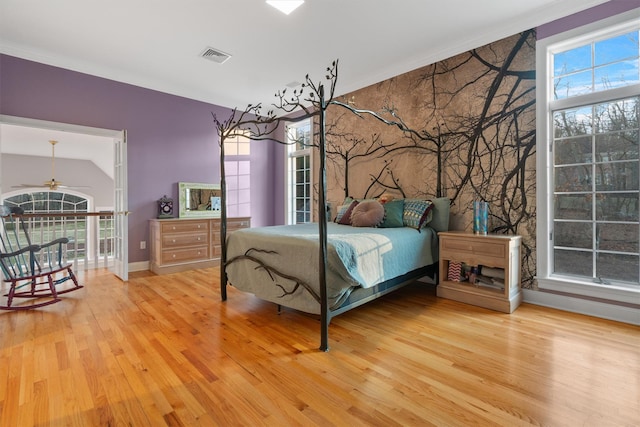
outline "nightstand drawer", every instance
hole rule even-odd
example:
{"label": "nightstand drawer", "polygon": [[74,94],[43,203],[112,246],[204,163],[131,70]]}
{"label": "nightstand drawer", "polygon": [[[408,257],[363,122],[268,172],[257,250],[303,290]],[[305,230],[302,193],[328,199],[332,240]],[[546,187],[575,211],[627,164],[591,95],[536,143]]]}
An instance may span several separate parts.
{"label": "nightstand drawer", "polygon": [[446,239],[441,242],[442,251],[450,251],[461,252],[486,256],[492,256],[504,258],[507,249],[504,244],[488,242],[478,240],[462,239]]}
{"label": "nightstand drawer", "polygon": [[198,233],[188,234],[184,233],[182,234],[167,234],[162,236],[162,240],[163,248],[170,248],[190,246],[201,245],[208,245],[208,233]]}
{"label": "nightstand drawer", "polygon": [[161,224],[162,229],[162,233],[173,233],[192,232],[196,232],[201,231],[205,232],[209,229],[207,221],[197,221],[199,222],[189,221],[182,222],[176,221]]}
{"label": "nightstand drawer", "polygon": [[209,258],[208,253],[208,249],[207,245],[202,247],[188,248],[183,249],[167,250],[162,252],[162,262],[167,264],[179,262],[194,261],[204,260]]}

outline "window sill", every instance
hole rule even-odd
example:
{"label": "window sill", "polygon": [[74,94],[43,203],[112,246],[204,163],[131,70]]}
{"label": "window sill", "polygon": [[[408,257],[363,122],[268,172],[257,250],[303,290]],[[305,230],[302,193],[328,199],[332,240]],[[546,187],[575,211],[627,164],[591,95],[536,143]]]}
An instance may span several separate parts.
{"label": "window sill", "polygon": [[550,277],[546,278],[537,278],[538,289],[559,292],[563,294],[575,295],[577,297],[583,297],[636,305],[640,304],[640,288],[636,289],[632,289],[613,285],[607,285],[591,284],[574,280],[564,277]]}

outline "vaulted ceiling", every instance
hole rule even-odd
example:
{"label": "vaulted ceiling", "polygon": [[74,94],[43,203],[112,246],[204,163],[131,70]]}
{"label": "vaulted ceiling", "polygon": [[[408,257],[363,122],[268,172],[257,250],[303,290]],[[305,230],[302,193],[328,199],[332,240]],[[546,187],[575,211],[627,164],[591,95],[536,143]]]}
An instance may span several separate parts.
{"label": "vaulted ceiling", "polygon": [[[447,0],[397,0],[386,2],[367,0],[309,0],[289,15],[285,15],[261,0],[112,0],[108,1],[78,0],[36,1],[28,0],[0,0],[0,52],[11,55],[222,106],[243,108],[249,103],[272,103],[276,91],[303,81],[307,73],[317,82],[323,79],[325,69],[335,59],[339,60],[338,94],[352,91],[576,12],[605,2],[605,0]],[[220,64],[201,57],[202,52],[210,47],[231,55],[230,59]]]}

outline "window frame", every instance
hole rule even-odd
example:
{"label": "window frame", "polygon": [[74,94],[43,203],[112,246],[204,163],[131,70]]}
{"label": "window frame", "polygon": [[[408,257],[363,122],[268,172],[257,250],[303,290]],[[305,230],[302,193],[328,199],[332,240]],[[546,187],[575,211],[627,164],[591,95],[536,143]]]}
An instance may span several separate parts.
{"label": "window frame", "polygon": [[[308,157],[310,174],[309,175],[309,185],[310,189],[309,198],[309,222],[313,222],[314,203],[313,192],[314,185],[313,162],[313,123],[311,117],[297,122],[286,123],[285,130],[286,142],[285,151],[285,225],[300,224],[295,221],[296,212],[293,188],[295,184],[292,177],[296,159],[302,157]],[[294,146],[289,138],[289,128],[299,128],[304,126],[308,126],[310,132],[309,145],[302,149],[292,149]]]}
{"label": "window frame", "polygon": [[538,141],[537,156],[537,231],[536,235],[537,249],[537,280],[539,289],[579,295],[594,298],[637,304],[640,293],[640,286],[636,289],[614,285],[603,285],[553,273],[553,193],[553,125],[552,112],[579,105],[591,105],[612,100],[640,95],[640,84],[636,84],[562,99],[554,100],[550,78],[553,74],[552,54],[588,43],[638,29],[637,9],[614,16],[540,40],[536,44],[536,68],[537,72],[536,85],[537,110],[536,117]]}

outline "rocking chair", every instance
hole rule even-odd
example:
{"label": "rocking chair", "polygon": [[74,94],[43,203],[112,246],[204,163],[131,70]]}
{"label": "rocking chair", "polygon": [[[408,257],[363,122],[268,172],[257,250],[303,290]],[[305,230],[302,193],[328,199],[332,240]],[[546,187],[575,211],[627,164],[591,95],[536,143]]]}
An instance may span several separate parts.
{"label": "rocking chair", "polygon": [[[2,205],[0,209],[0,215],[2,226],[0,230],[0,265],[4,278],[4,282],[9,284],[9,289],[5,295],[7,304],[0,303],[0,309],[7,310],[23,310],[36,308],[60,302],[59,295],[82,288],[79,284],[72,270],[71,263],[66,262],[66,245],[70,240],[65,237],[56,239],[47,243],[33,244],[29,235],[29,226],[22,217],[23,211],[20,207],[10,207]],[[69,280],[73,282],[72,286],[59,290],[55,287]],[[15,298],[28,299],[24,304],[13,305]]]}

